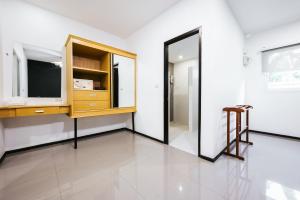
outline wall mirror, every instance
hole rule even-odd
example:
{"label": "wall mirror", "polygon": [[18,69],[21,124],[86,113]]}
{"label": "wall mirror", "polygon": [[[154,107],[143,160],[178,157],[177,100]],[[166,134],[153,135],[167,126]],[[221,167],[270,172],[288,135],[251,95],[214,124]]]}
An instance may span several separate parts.
{"label": "wall mirror", "polygon": [[62,53],[55,51],[46,49],[39,47],[19,43],[15,43],[13,50],[12,73],[12,97],[35,98],[61,98],[62,68],[63,64],[62,57]]}
{"label": "wall mirror", "polygon": [[112,68],[111,72],[112,76],[112,94],[111,92],[112,98],[112,107],[115,108],[134,107],[135,105],[135,60],[130,58],[114,54],[112,56]]}

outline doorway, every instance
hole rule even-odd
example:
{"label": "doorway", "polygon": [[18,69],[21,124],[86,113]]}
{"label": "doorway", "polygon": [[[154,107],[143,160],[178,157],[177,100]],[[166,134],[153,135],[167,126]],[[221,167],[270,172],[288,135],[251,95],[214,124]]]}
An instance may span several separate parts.
{"label": "doorway", "polygon": [[194,30],[187,32],[164,43],[164,143],[189,153],[200,156],[201,154],[200,142],[201,138],[201,59],[201,34],[200,29],[194,29]]}

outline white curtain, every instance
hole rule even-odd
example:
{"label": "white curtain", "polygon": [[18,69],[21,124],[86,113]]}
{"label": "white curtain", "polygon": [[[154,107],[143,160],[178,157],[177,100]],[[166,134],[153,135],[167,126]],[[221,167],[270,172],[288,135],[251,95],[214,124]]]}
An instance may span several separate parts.
{"label": "white curtain", "polygon": [[272,50],[264,51],[262,53],[262,71],[265,72],[276,72],[289,71],[300,70],[300,44],[298,45],[294,45],[286,47],[284,47]]}

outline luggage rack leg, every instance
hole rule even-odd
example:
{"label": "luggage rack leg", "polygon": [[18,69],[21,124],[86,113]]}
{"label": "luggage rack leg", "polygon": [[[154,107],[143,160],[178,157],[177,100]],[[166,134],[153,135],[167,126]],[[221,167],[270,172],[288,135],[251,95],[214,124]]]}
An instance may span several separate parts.
{"label": "luggage rack leg", "polygon": [[230,112],[227,112],[227,153],[230,154]]}
{"label": "luggage rack leg", "polygon": [[[223,151],[224,154],[241,160],[245,160],[246,159],[239,154],[241,153],[243,154],[246,149],[247,147],[248,149],[248,145],[253,145],[253,143],[249,141],[249,108],[252,108],[252,106],[242,105],[237,105],[239,106],[231,107],[227,107],[222,110],[227,112],[227,146],[224,152]],[[236,114],[236,137],[233,143],[230,142],[230,112],[235,112]],[[242,112],[246,112],[246,128],[241,132],[242,125],[241,120],[241,114]],[[244,150],[243,148],[243,152],[240,152],[240,143],[244,143],[248,144]],[[235,154],[231,153],[231,147],[230,149],[231,144],[234,144],[235,142]],[[246,140],[242,140],[242,134],[246,132]]]}
{"label": "luggage rack leg", "polygon": [[239,148],[240,134],[239,135],[240,131],[240,113],[237,112],[236,115],[236,155],[238,159],[239,155]]}

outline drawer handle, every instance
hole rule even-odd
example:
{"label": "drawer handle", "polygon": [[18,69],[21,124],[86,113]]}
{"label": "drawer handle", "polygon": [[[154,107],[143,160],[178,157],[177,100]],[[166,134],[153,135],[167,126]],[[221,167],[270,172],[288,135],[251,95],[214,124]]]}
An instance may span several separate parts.
{"label": "drawer handle", "polygon": [[96,104],[95,103],[91,103],[91,104],[88,105],[90,106],[96,106]]}
{"label": "drawer handle", "polygon": [[97,96],[95,95],[97,94],[93,93],[89,95],[92,97]]}
{"label": "drawer handle", "polygon": [[35,113],[44,113],[44,110],[36,110]]}

